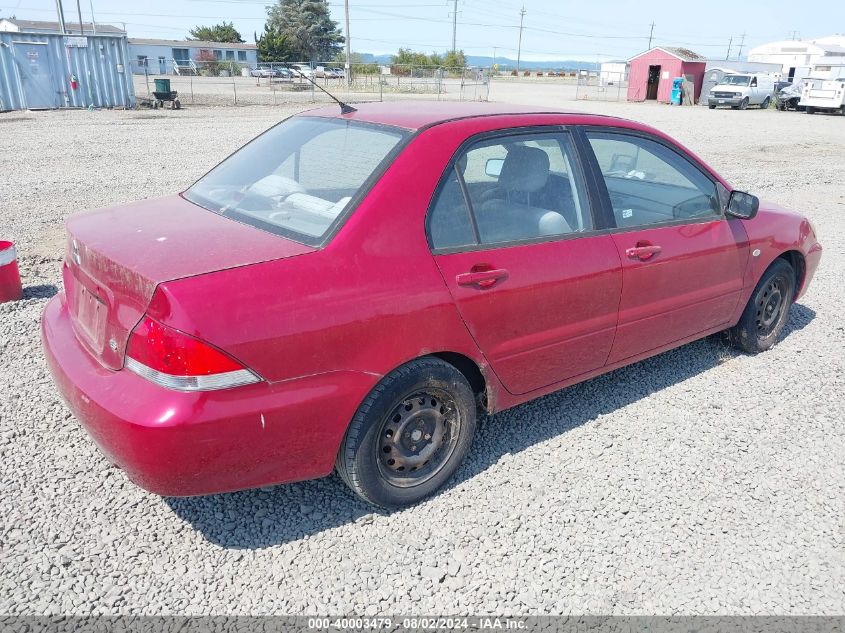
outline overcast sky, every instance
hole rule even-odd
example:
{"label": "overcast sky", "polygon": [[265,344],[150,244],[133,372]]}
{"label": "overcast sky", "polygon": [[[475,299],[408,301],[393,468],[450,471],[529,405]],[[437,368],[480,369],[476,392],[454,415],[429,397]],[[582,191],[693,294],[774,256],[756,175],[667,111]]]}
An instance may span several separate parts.
{"label": "overcast sky", "polygon": [[[673,0],[641,0],[637,2],[621,0],[526,0],[522,49],[525,60],[579,59],[593,61],[628,57],[647,48],[651,25],[654,21],[654,45],[682,45],[709,57],[725,57],[732,36],[731,58],[755,45],[779,39],[811,38],[845,32],[845,2],[833,0],[813,3],[788,0],[712,0],[696,3]],[[253,33],[262,31],[266,15],[267,0],[93,0],[96,21],[125,25],[130,37],[183,38],[194,25],[211,25],[223,20],[232,21],[247,42],[253,42]],[[451,49],[453,0],[350,0],[352,50],[373,53],[393,53],[400,45],[427,52]],[[472,55],[493,55],[515,57],[519,32],[519,12],[524,3],[517,0],[458,0],[457,47]],[[0,0],[0,17],[56,20],[55,0]],[[330,1],[333,16],[343,29],[343,0]],[[64,0],[66,20],[78,20],[75,0]],[[91,20],[91,0],[81,0],[83,20]]]}

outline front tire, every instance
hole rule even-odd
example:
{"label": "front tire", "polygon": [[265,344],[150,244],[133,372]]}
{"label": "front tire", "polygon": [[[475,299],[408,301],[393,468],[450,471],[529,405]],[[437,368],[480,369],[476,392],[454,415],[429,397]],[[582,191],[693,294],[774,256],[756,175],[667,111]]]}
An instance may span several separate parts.
{"label": "front tire", "polygon": [[783,259],[778,258],[765,272],[755,288],[737,325],[729,330],[730,340],[735,347],[749,354],[754,354],[770,349],[778,340],[786,324],[795,293],[795,274],[791,265]]}
{"label": "front tire", "polygon": [[451,365],[437,358],[427,357],[407,363],[384,378],[365,399],[354,416],[341,446],[336,463],[336,470],[347,485],[363,500],[387,509],[393,509],[417,503],[433,493],[449,480],[468,453],[476,427],[476,406],[473,392],[466,378]]}
{"label": "front tire", "polygon": [[746,96],[746,98],[743,98],[739,104],[738,108],[741,110],[746,110],[749,104],[749,100]]}

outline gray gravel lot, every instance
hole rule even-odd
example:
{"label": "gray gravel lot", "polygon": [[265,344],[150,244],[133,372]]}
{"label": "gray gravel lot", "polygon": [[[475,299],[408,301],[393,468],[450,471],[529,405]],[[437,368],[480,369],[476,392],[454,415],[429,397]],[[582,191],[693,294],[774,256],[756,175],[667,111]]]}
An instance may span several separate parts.
{"label": "gray gravel lot", "polygon": [[178,112],[57,112],[0,114],[0,237],[17,241],[27,298],[0,310],[0,614],[475,613],[845,614],[845,291],[845,122],[841,117],[749,110],[745,112],[620,103],[573,102],[551,85],[518,83],[493,87],[493,98],[620,115],[651,123],[687,144],[738,186],[809,214],[825,247],[822,264],[807,295],[794,308],[784,339],[771,351],[755,357],[736,355],[715,336],[500,414],[482,423],[469,459],[445,492],[411,509],[383,515],[355,500],[336,477],[255,491],[192,499],[164,499],[144,492],[108,464],[57,397],[42,357],[37,323],[44,304],[59,288],[63,238],[61,220],[76,210],[165,194],[182,188],[224,156],[290,111],[280,108],[191,108]]}

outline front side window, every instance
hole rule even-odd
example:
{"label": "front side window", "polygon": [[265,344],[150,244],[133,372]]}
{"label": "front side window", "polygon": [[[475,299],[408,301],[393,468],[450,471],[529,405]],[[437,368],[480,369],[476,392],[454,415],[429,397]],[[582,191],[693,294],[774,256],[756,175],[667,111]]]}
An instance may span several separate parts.
{"label": "front side window", "polygon": [[721,206],[716,184],[688,161],[662,144],[646,138],[620,133],[588,132],[587,136],[601,170],[610,198],[617,227],[630,227],[682,220],[694,220],[721,217]]}
{"label": "front side window", "polygon": [[454,248],[479,244],[492,244],[566,235],[591,230],[593,226],[581,177],[576,167],[574,148],[567,132],[502,135],[476,142],[460,155],[448,171],[430,210],[428,221],[432,247],[436,249]]}
{"label": "front side window", "polygon": [[294,117],[272,128],[221,163],[187,190],[184,195],[188,200],[211,211],[310,245],[319,245],[330,232],[370,178],[389,158],[409,132],[393,127],[317,117]]}

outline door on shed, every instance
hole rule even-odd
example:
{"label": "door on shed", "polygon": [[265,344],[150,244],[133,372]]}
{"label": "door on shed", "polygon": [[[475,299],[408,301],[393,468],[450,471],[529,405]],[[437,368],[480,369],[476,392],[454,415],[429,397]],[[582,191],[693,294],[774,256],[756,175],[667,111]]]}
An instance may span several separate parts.
{"label": "door on shed", "polygon": [[661,69],[661,65],[650,65],[648,71],[646,100],[656,100],[658,97],[658,92]]}
{"label": "door on shed", "polygon": [[20,78],[25,104],[28,109],[53,108],[58,106],[58,95],[53,87],[50,61],[46,44],[19,42],[14,42],[14,55]]}

